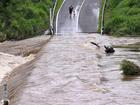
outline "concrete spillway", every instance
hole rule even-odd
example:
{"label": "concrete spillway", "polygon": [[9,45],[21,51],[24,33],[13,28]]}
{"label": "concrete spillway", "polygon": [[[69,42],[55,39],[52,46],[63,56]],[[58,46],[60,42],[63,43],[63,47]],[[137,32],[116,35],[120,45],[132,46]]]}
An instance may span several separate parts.
{"label": "concrete spillway", "polygon": [[[88,32],[86,33],[91,32],[97,32],[98,26],[99,9],[100,8],[101,0],[64,0],[63,4],[58,14],[56,22],[56,33],[67,33]],[[71,4],[74,7],[75,15],[72,15],[71,19],[69,13],[68,9]]]}
{"label": "concrete spillway", "polygon": [[[126,44],[131,42],[139,41],[140,39],[135,39],[130,38],[124,39],[119,39],[106,36],[102,36],[98,34],[83,34],[65,35],[66,34],[58,36],[54,36],[42,50],[39,57],[33,61],[26,64],[22,66],[11,75],[9,79],[10,83],[8,86],[10,95],[9,96],[10,101],[10,105],[139,105],[140,101],[140,94],[139,90],[140,82],[140,78],[135,76],[135,79],[131,81],[126,81],[122,80],[122,76],[120,72],[119,66],[121,59],[131,59],[135,61],[140,65],[139,58],[140,60],[140,52],[131,52],[127,50],[117,49],[114,55],[108,55],[104,54],[103,46],[110,43],[114,45],[118,44],[121,45]],[[98,48],[89,42],[97,42],[102,48]]]}

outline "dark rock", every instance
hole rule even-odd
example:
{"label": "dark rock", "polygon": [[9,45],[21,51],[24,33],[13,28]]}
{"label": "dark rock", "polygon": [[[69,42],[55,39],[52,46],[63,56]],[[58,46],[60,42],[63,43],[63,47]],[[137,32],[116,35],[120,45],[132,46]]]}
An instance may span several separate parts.
{"label": "dark rock", "polygon": [[9,105],[9,101],[7,100],[2,100],[0,105]]}
{"label": "dark rock", "polygon": [[115,51],[113,47],[108,46],[104,46],[105,48],[105,52],[108,53],[114,53]]}
{"label": "dark rock", "polygon": [[4,101],[4,105],[9,105],[9,102],[8,101]]}

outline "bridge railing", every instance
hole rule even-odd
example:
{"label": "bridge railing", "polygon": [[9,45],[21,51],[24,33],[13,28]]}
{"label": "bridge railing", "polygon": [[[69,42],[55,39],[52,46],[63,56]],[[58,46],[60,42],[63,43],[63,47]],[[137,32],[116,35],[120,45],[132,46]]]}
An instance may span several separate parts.
{"label": "bridge railing", "polygon": [[100,29],[101,32],[101,36],[104,32],[104,18],[106,5],[107,4],[107,0],[104,0],[103,9],[102,7],[102,12],[101,25],[101,31]]}
{"label": "bridge railing", "polygon": [[54,8],[50,9],[50,30],[51,34],[54,34],[55,33],[56,19],[57,14],[60,7],[63,1],[64,0],[53,0],[53,7]]}

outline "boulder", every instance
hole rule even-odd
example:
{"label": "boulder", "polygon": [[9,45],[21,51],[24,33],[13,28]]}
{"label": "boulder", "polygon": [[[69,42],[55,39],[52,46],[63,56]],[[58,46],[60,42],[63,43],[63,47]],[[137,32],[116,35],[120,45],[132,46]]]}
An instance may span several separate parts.
{"label": "boulder", "polygon": [[105,50],[105,52],[108,53],[114,53],[115,52],[114,48],[110,46],[105,46],[104,44]]}

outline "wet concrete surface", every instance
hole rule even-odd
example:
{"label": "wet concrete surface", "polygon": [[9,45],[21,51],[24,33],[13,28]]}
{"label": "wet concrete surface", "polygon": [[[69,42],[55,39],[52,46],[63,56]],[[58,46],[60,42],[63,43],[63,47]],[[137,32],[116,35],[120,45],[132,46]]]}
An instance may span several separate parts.
{"label": "wet concrete surface", "polygon": [[[59,14],[58,15],[58,20],[56,21],[57,23],[56,22],[57,26],[57,32],[55,33],[73,33],[78,32],[78,21],[80,10],[80,8],[82,4],[83,0],[65,0],[65,1],[61,9]],[[72,14],[71,18],[69,12],[69,7],[72,5],[75,11],[75,16]]]}
{"label": "wet concrete surface", "polygon": [[[98,34],[77,34],[73,35],[66,35],[54,36],[51,41],[47,44],[41,52],[41,56],[33,63],[26,65],[26,69],[22,70],[22,76],[19,72],[11,77],[14,81],[16,87],[14,90],[14,84],[10,83],[13,87],[11,90],[13,91],[10,99],[11,105],[139,105],[140,101],[139,92],[139,77],[131,81],[126,81],[122,80],[122,76],[119,69],[119,63],[122,58],[132,57],[133,58],[138,58],[139,52],[135,54],[131,52],[124,52],[124,50],[116,49],[115,55],[107,56],[105,55],[103,47],[104,44],[124,44],[134,41],[139,41],[139,39],[131,39],[133,38],[127,39],[119,39],[106,36],[101,36]],[[100,49],[90,43],[91,41],[98,43],[101,47]],[[137,59],[137,63],[139,63],[139,59]],[[19,81],[20,85],[16,85]],[[20,77],[23,77],[23,82]]]}
{"label": "wet concrete surface", "polygon": [[[69,33],[84,32],[88,32],[86,33],[93,32],[97,32],[98,28],[98,24],[99,10],[101,4],[101,0],[65,0],[65,1],[58,15],[58,20],[56,22],[57,26],[56,29],[57,27],[57,32],[55,33]],[[69,10],[69,6],[71,6],[72,5],[74,7],[75,15],[72,14],[72,17],[70,17]]]}
{"label": "wet concrete surface", "polygon": [[89,33],[90,32],[98,32],[98,25],[99,13],[101,4],[101,0],[85,0],[85,1],[81,10],[79,20],[79,27],[82,31],[81,32]]}

